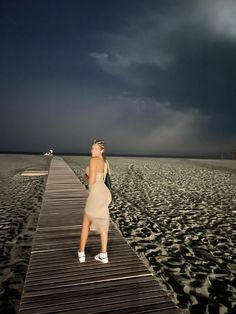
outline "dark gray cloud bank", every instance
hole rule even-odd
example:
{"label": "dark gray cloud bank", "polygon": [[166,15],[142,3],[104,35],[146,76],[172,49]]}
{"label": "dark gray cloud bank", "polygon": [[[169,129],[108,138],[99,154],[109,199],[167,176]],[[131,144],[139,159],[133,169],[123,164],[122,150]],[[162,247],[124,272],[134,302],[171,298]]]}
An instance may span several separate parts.
{"label": "dark gray cloud bank", "polygon": [[88,153],[94,138],[103,138],[107,145],[107,154],[143,154],[172,155],[228,152],[236,150],[235,102],[236,98],[235,80],[236,76],[236,2],[232,0],[167,1],[110,1],[0,1],[0,82],[1,128],[0,151],[22,151],[43,152],[52,146],[56,152],[75,153]]}

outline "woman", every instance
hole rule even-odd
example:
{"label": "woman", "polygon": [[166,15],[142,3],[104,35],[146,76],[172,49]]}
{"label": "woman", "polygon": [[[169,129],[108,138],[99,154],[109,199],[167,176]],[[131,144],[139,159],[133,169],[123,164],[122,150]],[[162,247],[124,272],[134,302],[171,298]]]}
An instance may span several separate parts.
{"label": "woman", "polygon": [[104,140],[94,140],[91,150],[92,157],[90,159],[89,164],[86,168],[86,173],[88,182],[89,194],[86,203],[84,211],[82,228],[80,238],[80,248],[78,252],[79,262],[85,262],[85,248],[88,236],[89,229],[96,232],[96,233],[100,234],[101,244],[101,249],[99,253],[95,256],[95,259],[104,263],[108,263],[107,245],[109,224],[109,211],[108,207],[112,199],[111,193],[104,181],[105,180],[106,172],[109,171],[109,165],[104,154]]}

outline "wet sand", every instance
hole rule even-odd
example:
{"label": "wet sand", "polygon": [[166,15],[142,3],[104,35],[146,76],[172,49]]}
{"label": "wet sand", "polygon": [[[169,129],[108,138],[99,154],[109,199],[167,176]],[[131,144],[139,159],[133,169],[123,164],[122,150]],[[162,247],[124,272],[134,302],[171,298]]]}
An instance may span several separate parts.
{"label": "wet sand", "polygon": [[29,261],[33,237],[36,228],[43,195],[46,183],[47,175],[35,176],[22,176],[21,173],[26,170],[37,170],[48,171],[50,163],[51,157],[47,156],[15,154],[0,154],[0,248],[0,313],[12,314],[18,312],[20,300]]}
{"label": "wet sand", "polygon": [[[156,277],[158,281],[166,291],[174,291],[176,304],[187,313],[207,313],[211,314],[236,313],[236,161],[230,160],[206,160],[166,158],[118,157],[108,157],[111,166],[112,176],[112,187],[113,201],[109,208],[111,217],[127,241]],[[64,156],[65,161],[69,164],[84,184],[84,171],[90,156]]]}

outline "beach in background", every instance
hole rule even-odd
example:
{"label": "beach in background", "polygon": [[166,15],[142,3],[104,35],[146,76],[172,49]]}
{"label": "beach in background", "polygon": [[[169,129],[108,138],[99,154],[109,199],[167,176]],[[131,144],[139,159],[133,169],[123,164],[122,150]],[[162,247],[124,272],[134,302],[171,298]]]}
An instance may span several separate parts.
{"label": "beach in background", "polygon": [[49,171],[51,157],[47,156],[15,154],[0,154],[0,313],[9,314],[17,313],[23,288],[25,278],[29,261],[33,238],[36,228],[44,191],[46,184],[47,175],[39,176],[22,176],[21,174],[27,170],[37,170]]}
{"label": "beach in background", "polygon": [[[108,157],[111,169],[113,201],[109,208],[111,217],[127,241],[154,275],[159,283],[168,291],[174,291],[176,304],[183,309],[188,309],[190,313],[196,314],[207,313],[211,314],[236,313],[236,171],[236,160],[195,159],[128,157]],[[65,161],[70,165],[83,183],[84,181],[84,169],[88,163],[89,157],[64,156]]]}
{"label": "beach in background", "polygon": [[[158,282],[168,291],[173,291],[176,304],[192,313],[206,313],[213,314],[234,313],[236,301],[236,222],[235,218],[236,210],[236,160],[228,160],[140,157],[113,157],[107,157],[110,162],[113,200],[109,207],[112,220],[130,245],[153,274]],[[13,154],[0,154],[0,212],[0,313],[17,313],[28,265],[34,232],[36,228],[46,182],[48,175],[38,176],[21,176],[22,172],[26,170],[49,171],[51,156]],[[69,164],[84,185],[84,175],[90,156],[62,156],[65,161]]]}

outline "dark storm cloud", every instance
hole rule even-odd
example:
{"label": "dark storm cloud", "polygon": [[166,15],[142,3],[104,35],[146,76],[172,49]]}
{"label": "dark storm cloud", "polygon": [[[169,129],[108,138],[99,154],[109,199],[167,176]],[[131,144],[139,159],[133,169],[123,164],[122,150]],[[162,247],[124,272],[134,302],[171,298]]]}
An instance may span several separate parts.
{"label": "dark storm cloud", "polygon": [[[205,21],[202,17],[202,11],[207,9],[202,5],[202,10],[192,2],[192,6],[188,5],[187,9],[182,6],[172,9],[170,6],[165,16],[160,18],[157,13],[147,12],[139,22],[140,17],[132,21],[133,26],[128,27],[126,31],[118,36],[109,34],[105,39],[110,39],[110,53],[91,53],[92,57],[96,58],[103,70],[114,75],[121,76],[132,84],[136,84],[141,92],[147,96],[155,97],[160,101],[169,100],[177,107],[199,107],[207,112],[235,112],[233,104],[235,97],[234,81],[236,74],[236,61],[235,57],[236,47],[236,36],[230,40],[228,36],[229,29],[226,34],[212,35],[213,30],[208,25],[210,17],[206,14]],[[233,2],[229,1],[227,5],[236,6]],[[145,19],[151,24],[147,28]],[[212,3],[209,1],[205,1],[206,5]],[[129,35],[128,29],[132,30]],[[227,1],[223,1],[226,6]]]}
{"label": "dark storm cloud", "polygon": [[9,135],[9,140],[0,142],[2,149],[44,150],[45,145],[52,146],[57,150],[72,152],[88,151],[91,140],[97,137],[104,137],[111,153],[132,153],[149,154],[215,152],[235,149],[236,132],[233,118],[235,114],[234,102],[236,97],[233,86],[236,74],[235,54],[236,40],[236,2],[228,0],[170,1],[48,1],[44,2],[20,1],[0,1],[0,38],[1,42],[0,61],[0,82],[2,114],[0,118],[2,130]]}
{"label": "dark storm cloud", "polygon": [[236,74],[236,24],[233,17],[236,12],[236,3],[232,1],[207,1],[189,2],[181,1],[176,5],[169,5],[163,6],[160,14],[157,4],[153,11],[147,5],[142,17],[136,16],[131,19],[130,24],[124,32],[118,35],[106,34],[104,39],[110,41],[110,52],[102,53],[93,52],[91,56],[95,58],[102,69],[106,72],[124,79],[132,86],[138,88],[137,95],[154,98],[159,102],[163,103],[168,101],[175,110],[197,109],[203,115],[208,116],[208,124],[203,130],[202,138],[225,137],[227,141],[231,137],[235,138],[236,130],[234,120],[236,111],[234,103],[236,96],[234,85]]}

